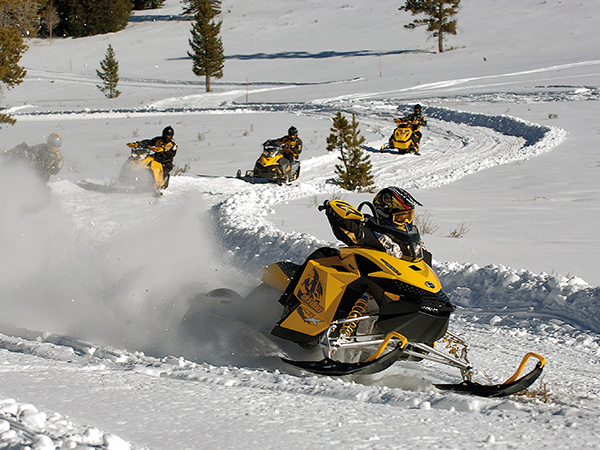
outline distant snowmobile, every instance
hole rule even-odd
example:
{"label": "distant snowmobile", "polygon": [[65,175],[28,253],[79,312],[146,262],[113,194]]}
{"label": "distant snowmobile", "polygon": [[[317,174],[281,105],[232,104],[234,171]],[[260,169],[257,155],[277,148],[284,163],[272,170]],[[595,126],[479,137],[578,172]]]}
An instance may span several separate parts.
{"label": "distant snowmobile", "polygon": [[272,183],[281,184],[288,183],[297,179],[300,173],[300,163],[297,159],[291,162],[285,158],[282,145],[278,145],[274,140],[268,140],[263,143],[263,152],[257,161],[253,170],[246,171],[246,173],[243,177],[241,170],[238,170],[236,177],[250,183]]}
{"label": "distant snowmobile", "polygon": [[403,118],[395,118],[394,120],[397,126],[389,140],[388,144],[384,144],[381,148],[382,151],[387,150],[396,150],[400,154],[404,154],[411,153],[416,155],[420,155],[419,150],[419,141],[416,137],[416,134],[421,127],[421,123],[418,121],[413,121]]}
{"label": "distant snowmobile", "polygon": [[[287,363],[313,373],[334,376],[375,373],[386,369],[397,361],[419,361],[425,359],[459,369],[463,382],[456,384],[436,384],[437,388],[487,397],[501,397],[524,391],[542,374],[546,359],[534,353],[527,353],[515,374],[502,384],[486,385],[473,381],[474,368],[467,358],[467,345],[459,338],[447,333],[449,319],[455,307],[443,290],[440,281],[425,260],[418,229],[407,222],[405,229],[388,227],[338,199],[330,203],[344,217],[367,218],[364,239],[369,246],[343,247],[339,249],[325,247],[314,251],[301,266],[288,261],[274,263],[264,268],[261,284],[243,300],[246,304],[254,299],[272,299],[274,307],[277,300],[283,307],[282,317],[270,333],[309,350],[321,347],[324,359],[313,361],[282,359]],[[182,328],[192,330],[202,322],[203,303],[197,299],[190,307],[182,321]],[[210,297],[230,297],[232,302],[241,297],[233,291],[222,289],[206,295]],[[537,365],[528,373],[518,378],[531,357],[538,360]]]}
{"label": "distant snowmobile", "polygon": [[8,166],[14,166],[20,164],[30,167],[35,173],[41,181],[47,183],[52,175],[57,175],[61,170],[63,163],[63,156],[60,150],[62,143],[62,137],[57,133],[52,133],[47,139],[46,143],[30,146],[24,142],[9,150],[0,156],[4,163]]}
{"label": "distant snowmobile", "polygon": [[114,191],[137,192],[150,192],[160,196],[162,189],[166,188],[167,184],[167,180],[165,179],[162,164],[156,161],[153,156],[151,149],[143,146],[136,146],[131,148],[131,155],[123,165],[117,179],[110,183],[108,189]]}

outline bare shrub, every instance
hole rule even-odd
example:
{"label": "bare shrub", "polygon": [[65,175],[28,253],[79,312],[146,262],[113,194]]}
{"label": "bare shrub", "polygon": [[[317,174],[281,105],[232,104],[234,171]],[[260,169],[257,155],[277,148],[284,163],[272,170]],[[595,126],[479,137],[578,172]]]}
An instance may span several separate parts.
{"label": "bare shrub", "polygon": [[432,235],[438,231],[439,226],[433,222],[434,215],[427,211],[414,217],[414,223],[418,228],[422,234]]}
{"label": "bare shrub", "polygon": [[187,162],[183,167],[181,167],[177,165],[173,168],[173,176],[177,176],[188,172],[190,168],[189,162],[188,164]]}
{"label": "bare shrub", "polygon": [[448,236],[448,237],[452,238],[456,238],[456,239],[464,237],[470,230],[467,228],[464,222],[462,222],[462,223],[458,225],[456,229],[452,230]]}

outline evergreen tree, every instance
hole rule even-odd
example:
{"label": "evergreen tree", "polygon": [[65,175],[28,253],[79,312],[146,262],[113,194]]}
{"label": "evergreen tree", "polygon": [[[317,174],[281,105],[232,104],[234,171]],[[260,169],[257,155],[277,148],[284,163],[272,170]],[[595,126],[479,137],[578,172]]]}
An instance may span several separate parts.
{"label": "evergreen tree", "polygon": [[12,26],[16,26],[23,37],[35,37],[39,28],[39,17],[38,12],[39,6],[36,0],[0,0],[0,27]]}
{"label": "evergreen tree", "polygon": [[136,10],[141,10],[156,9],[160,8],[164,5],[165,1],[166,0],[133,0],[133,9]]}
{"label": "evergreen tree", "polygon": [[118,71],[119,65],[116,59],[114,51],[111,45],[109,44],[104,60],[100,64],[101,70],[96,70],[97,74],[103,81],[103,86],[98,85],[97,87],[104,93],[107,98],[115,98],[119,96],[121,92],[116,88],[119,80]]}
{"label": "evergreen tree", "polygon": [[373,184],[373,177],[371,173],[372,167],[369,155],[365,155],[362,148],[365,138],[360,135],[360,131],[354,113],[351,124],[339,111],[333,119],[333,127],[329,130],[333,131],[327,139],[327,151],[337,151],[341,152],[338,158],[342,163],[335,166],[336,172],[338,176],[338,182],[341,187],[348,190],[368,191]]}
{"label": "evergreen tree", "polygon": [[198,12],[199,8],[199,5],[204,1],[202,0],[181,0],[182,3],[187,6],[184,7],[183,14],[186,15],[194,15]]}
{"label": "evergreen tree", "polygon": [[423,14],[427,17],[424,19],[416,19],[409,24],[405,25],[405,28],[412,29],[422,25],[427,25],[427,29],[431,37],[437,37],[438,43],[438,52],[444,52],[443,45],[444,34],[448,34],[457,35],[456,27],[457,21],[453,18],[458,12],[460,0],[406,0],[405,5],[398,10],[410,12],[414,15]]}
{"label": "evergreen tree", "polygon": [[88,36],[118,31],[126,27],[129,20],[133,5],[132,0],[56,0],[54,2],[61,20],[59,27],[59,33],[69,36],[78,37]]}
{"label": "evergreen tree", "polygon": [[[26,51],[27,47],[24,43],[21,33],[17,25],[11,25],[7,26],[0,26],[0,95],[2,92],[3,88],[10,89],[22,82],[26,74],[26,70],[18,65],[23,53]],[[0,124],[4,123],[13,124],[16,122],[9,114],[0,113]]]}
{"label": "evergreen tree", "polygon": [[195,22],[191,31],[192,37],[189,42],[192,51],[187,53],[193,60],[193,73],[197,76],[205,76],[206,88],[206,92],[211,92],[211,77],[218,78],[222,78],[225,59],[222,41],[219,35],[221,29],[222,21],[215,22],[215,17],[221,12],[220,8],[221,4],[221,0],[195,0],[191,2],[195,12],[194,18]]}

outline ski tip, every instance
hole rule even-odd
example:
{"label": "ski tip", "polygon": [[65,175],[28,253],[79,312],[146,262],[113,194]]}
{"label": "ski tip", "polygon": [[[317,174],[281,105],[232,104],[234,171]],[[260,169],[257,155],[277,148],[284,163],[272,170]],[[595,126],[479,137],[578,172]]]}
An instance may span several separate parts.
{"label": "ski tip", "polygon": [[491,385],[484,385],[466,380],[457,384],[434,384],[438,389],[468,394],[483,397],[505,397],[510,395],[519,393],[524,391],[536,381],[543,371],[544,364],[541,360],[532,371],[520,378],[514,381],[501,384]]}

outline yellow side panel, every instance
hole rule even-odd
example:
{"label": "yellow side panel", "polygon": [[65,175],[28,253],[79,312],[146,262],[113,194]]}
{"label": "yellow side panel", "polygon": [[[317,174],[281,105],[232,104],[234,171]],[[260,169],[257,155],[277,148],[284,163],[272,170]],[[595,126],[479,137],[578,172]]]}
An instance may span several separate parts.
{"label": "yellow side panel", "polygon": [[145,161],[147,166],[151,170],[154,180],[154,186],[157,190],[163,187],[164,177],[162,164],[149,157]]}
{"label": "yellow side panel", "polygon": [[283,292],[284,292],[288,285],[291,280],[283,271],[277,263],[266,266],[263,270],[262,281],[270,286]]}
{"label": "yellow side panel", "polygon": [[333,318],[347,285],[351,283],[359,277],[358,273],[339,272],[335,269],[321,264],[316,261],[309,261],[294,292],[295,296],[300,300],[300,305],[280,325],[281,327],[294,330],[309,335],[314,336],[326,330]]}

